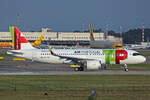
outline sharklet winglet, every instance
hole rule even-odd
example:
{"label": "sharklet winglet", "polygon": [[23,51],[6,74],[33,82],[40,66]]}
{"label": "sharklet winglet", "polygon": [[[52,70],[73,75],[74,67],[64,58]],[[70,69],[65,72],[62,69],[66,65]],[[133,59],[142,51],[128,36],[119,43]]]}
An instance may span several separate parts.
{"label": "sharklet winglet", "polygon": [[50,52],[50,54],[54,55],[54,54],[50,46],[47,46]]}

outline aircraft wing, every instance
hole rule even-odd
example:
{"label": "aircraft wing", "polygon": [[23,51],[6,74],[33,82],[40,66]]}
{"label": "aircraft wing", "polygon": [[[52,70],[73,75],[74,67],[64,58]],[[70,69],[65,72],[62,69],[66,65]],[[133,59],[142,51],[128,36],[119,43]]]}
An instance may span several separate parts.
{"label": "aircraft wing", "polygon": [[[76,62],[77,60],[89,60],[89,59],[85,59],[85,58],[78,58],[78,57],[68,57],[68,56],[60,56],[60,55],[53,54],[54,56],[57,56],[61,58],[65,58],[69,60],[73,60],[73,61],[75,60]],[[90,60],[92,60],[90,59]]]}

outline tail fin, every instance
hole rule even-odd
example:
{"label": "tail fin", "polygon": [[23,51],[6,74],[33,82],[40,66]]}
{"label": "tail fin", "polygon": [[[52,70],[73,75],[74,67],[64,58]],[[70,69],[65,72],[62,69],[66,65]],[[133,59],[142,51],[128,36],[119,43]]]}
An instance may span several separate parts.
{"label": "tail fin", "polygon": [[12,26],[10,27],[9,27],[12,39],[13,49],[17,50],[24,49],[35,49],[35,48],[31,46],[31,45],[28,41],[27,39],[26,41],[26,39],[23,35],[16,27]]}
{"label": "tail fin", "polygon": [[95,41],[94,35],[93,32],[92,24],[89,24],[90,32],[90,39],[91,41]]}
{"label": "tail fin", "polygon": [[31,45],[35,47],[36,46],[39,44],[41,44],[41,42],[44,37],[42,34],[35,42],[31,43]]}

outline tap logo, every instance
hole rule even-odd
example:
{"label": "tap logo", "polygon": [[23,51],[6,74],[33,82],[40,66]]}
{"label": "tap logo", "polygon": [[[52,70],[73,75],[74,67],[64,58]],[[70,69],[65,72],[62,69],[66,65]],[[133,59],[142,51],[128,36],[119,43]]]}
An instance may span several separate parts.
{"label": "tap logo", "polygon": [[127,51],[123,50],[116,50],[116,64],[120,64],[120,60],[123,60],[127,59],[128,55]]}
{"label": "tap logo", "polygon": [[120,64],[120,60],[124,60],[127,59],[128,55],[127,51],[125,50],[103,50],[103,54],[105,55],[105,63],[108,64]]}

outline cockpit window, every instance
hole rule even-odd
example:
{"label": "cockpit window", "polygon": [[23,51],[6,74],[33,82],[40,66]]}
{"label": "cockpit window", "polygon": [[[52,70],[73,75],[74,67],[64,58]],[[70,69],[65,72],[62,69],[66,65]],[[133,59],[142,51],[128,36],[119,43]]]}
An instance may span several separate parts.
{"label": "cockpit window", "polygon": [[138,53],[133,53],[133,56],[137,56],[141,54]]}

